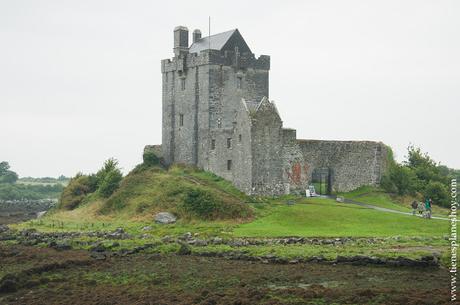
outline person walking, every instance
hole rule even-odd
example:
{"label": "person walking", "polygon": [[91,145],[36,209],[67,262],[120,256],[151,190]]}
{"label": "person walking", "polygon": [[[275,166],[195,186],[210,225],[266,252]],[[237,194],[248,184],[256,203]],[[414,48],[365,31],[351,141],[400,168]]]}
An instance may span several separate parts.
{"label": "person walking", "polygon": [[419,215],[423,217],[424,210],[424,206],[422,202],[418,202],[418,209]]}
{"label": "person walking", "polygon": [[411,205],[412,209],[412,213],[415,217],[416,213],[418,207],[418,204],[416,200],[414,200]]}
{"label": "person walking", "polygon": [[426,218],[430,219],[431,218],[432,206],[432,202],[431,198],[427,198],[425,202],[425,208],[426,214]]}

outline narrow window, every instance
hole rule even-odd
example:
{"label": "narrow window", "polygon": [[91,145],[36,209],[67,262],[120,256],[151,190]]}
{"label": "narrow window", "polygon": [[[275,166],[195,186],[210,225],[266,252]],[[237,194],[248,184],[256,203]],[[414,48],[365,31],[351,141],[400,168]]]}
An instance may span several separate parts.
{"label": "narrow window", "polygon": [[239,142],[243,141],[242,140],[242,136],[243,135],[239,134]]}
{"label": "narrow window", "polygon": [[218,128],[221,128],[222,126],[222,122],[221,118],[218,118],[217,122]]}
{"label": "narrow window", "polygon": [[184,115],[182,114],[180,114],[179,121],[179,125],[182,127],[184,124]]}
{"label": "narrow window", "polygon": [[237,89],[242,89],[242,77],[237,77]]}
{"label": "narrow window", "polygon": [[232,168],[232,160],[227,160],[227,170],[231,170]]}
{"label": "narrow window", "polygon": [[181,81],[181,90],[185,90],[185,78],[182,78]]}
{"label": "narrow window", "polygon": [[214,144],[216,144],[215,139],[212,139],[211,142],[211,150],[214,150],[216,145]]}
{"label": "narrow window", "polygon": [[231,148],[232,144],[232,138],[227,138],[227,148]]}

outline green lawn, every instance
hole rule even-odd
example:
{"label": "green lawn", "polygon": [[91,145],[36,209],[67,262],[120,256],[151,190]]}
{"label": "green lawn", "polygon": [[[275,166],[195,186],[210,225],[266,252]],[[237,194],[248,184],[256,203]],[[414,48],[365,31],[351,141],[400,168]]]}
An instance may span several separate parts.
{"label": "green lawn", "polygon": [[[412,208],[410,206],[411,199],[406,203],[402,203],[403,199],[400,197],[393,196],[380,190],[373,187],[368,186],[364,186],[355,190],[351,192],[338,194],[348,199],[354,200],[356,201],[375,206],[405,212],[412,212]],[[432,206],[433,216],[438,216],[445,217],[449,214],[449,210],[445,208],[435,205]],[[406,202],[408,199],[406,197]]]}
{"label": "green lawn", "polygon": [[330,199],[312,198],[299,200],[297,204],[291,206],[280,204],[276,204],[253,222],[237,226],[234,230],[235,236],[259,237],[301,236],[328,237],[353,236],[359,237],[384,236],[440,236],[448,234],[448,222],[443,220],[427,220],[416,217],[378,211],[351,204],[342,204]]}

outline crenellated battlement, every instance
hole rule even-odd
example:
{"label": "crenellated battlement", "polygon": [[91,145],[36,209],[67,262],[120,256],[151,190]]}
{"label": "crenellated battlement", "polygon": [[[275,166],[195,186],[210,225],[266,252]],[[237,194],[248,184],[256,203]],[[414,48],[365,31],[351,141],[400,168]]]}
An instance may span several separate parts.
{"label": "crenellated battlement", "polygon": [[204,50],[199,53],[189,53],[184,56],[176,56],[170,59],[165,59],[161,61],[161,69],[162,73],[176,71],[182,71],[199,66],[208,65],[217,65],[230,66],[239,69],[251,69],[270,70],[270,56],[266,55],[260,55],[257,59],[254,54],[250,53],[239,54],[231,51],[226,51],[222,52],[217,50]]}

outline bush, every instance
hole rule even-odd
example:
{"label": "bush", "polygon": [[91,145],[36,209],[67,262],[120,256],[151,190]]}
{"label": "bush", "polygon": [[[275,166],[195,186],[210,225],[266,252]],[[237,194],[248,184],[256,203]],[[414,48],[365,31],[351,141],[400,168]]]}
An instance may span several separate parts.
{"label": "bush", "polygon": [[122,173],[118,166],[118,160],[112,158],[105,161],[103,167],[97,172],[96,176],[98,192],[101,196],[106,198],[110,197],[118,187],[123,177]]}
{"label": "bush", "polygon": [[442,206],[447,207],[450,205],[449,198],[449,194],[448,187],[442,183],[436,181],[432,181],[427,184],[424,193],[425,198],[431,198],[434,204],[436,204]]}
{"label": "bush", "polygon": [[211,219],[217,213],[219,209],[219,205],[214,197],[209,193],[199,189],[191,189],[186,191],[184,197],[183,206],[186,211],[199,217],[205,219]]}
{"label": "bush", "polygon": [[99,182],[99,186],[98,191],[101,196],[107,198],[111,196],[118,188],[123,177],[120,171],[119,170],[116,170],[109,172],[101,179],[103,180]]}
{"label": "bush", "polygon": [[143,154],[143,163],[148,166],[152,166],[159,165],[160,161],[160,160],[156,154],[151,150],[148,150],[146,149]]}
{"label": "bush", "polygon": [[418,187],[417,177],[413,170],[406,166],[395,164],[390,167],[388,174],[383,177],[381,182],[381,186],[388,192],[392,193],[396,193],[400,195],[413,194],[417,191]]}
{"label": "bush", "polygon": [[86,195],[94,191],[94,176],[83,175],[78,173],[74,178],[71,179],[68,185],[64,189],[62,193],[61,197],[59,201],[59,208],[70,210],[74,209],[80,205],[84,200]]}

